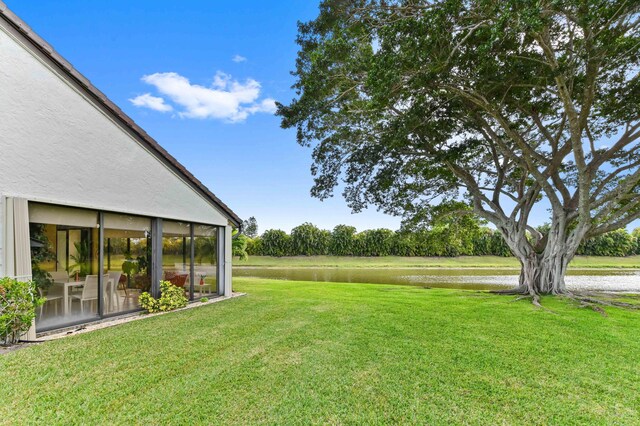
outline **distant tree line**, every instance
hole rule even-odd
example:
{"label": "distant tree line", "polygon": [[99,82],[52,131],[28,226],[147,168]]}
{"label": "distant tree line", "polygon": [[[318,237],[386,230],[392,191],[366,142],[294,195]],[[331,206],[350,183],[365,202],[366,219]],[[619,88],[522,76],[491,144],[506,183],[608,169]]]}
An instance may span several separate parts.
{"label": "distant tree line", "polygon": [[[347,256],[440,256],[445,257],[490,255],[507,257],[512,255],[499,232],[483,225],[477,220],[468,216],[457,218],[439,223],[427,229],[418,229],[393,231],[389,229],[372,229],[358,232],[354,226],[338,225],[332,231],[321,229],[310,223],[304,223],[292,229],[291,233],[276,229],[268,229],[261,235],[254,238],[242,236],[246,243],[246,251],[250,255],[277,256],[275,257],[324,255]],[[640,254],[640,227],[631,233],[623,229],[613,231],[585,241],[578,250],[578,255],[607,256],[624,256]]]}

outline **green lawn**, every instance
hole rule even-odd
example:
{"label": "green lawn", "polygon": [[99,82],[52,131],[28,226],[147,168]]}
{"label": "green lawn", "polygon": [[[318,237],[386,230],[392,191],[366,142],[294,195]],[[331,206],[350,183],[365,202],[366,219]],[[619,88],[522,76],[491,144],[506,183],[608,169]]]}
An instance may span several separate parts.
{"label": "green lawn", "polygon": [[[519,268],[519,263],[514,257],[480,256],[462,256],[453,258],[441,257],[398,257],[394,256],[374,257],[306,256],[283,257],[279,258],[266,256],[251,256],[245,261],[234,260],[234,266],[287,267],[347,267],[351,268],[364,267],[436,267],[459,268]],[[618,257],[577,256],[569,266],[575,268],[640,268],[640,256]]]}
{"label": "green lawn", "polygon": [[236,290],[247,292],[247,296],[182,312],[155,317],[35,346],[0,356],[0,424],[344,424],[640,424],[640,313],[609,308],[607,317],[554,298],[545,298],[542,303],[555,311],[556,315],[533,307],[529,302],[479,292],[365,284],[337,284],[235,279]]}

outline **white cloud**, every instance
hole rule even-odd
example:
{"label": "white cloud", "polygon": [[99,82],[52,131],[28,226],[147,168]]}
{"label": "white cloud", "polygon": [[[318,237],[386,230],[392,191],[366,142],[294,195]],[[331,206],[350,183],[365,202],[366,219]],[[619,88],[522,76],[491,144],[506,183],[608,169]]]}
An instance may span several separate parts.
{"label": "white cloud", "polygon": [[140,107],[144,107],[149,108],[156,111],[163,112],[168,112],[173,110],[172,106],[165,103],[163,98],[152,96],[149,92],[128,100],[134,105]]}
{"label": "white cloud", "polygon": [[[222,72],[216,73],[210,87],[193,84],[185,77],[173,72],[149,74],[141,78],[144,82],[155,87],[159,94],[163,95],[174,104],[179,116],[185,118],[208,119],[219,119],[231,122],[240,122],[245,120],[249,115],[257,113],[275,113],[275,100],[268,98],[259,100],[261,88],[260,83],[253,79],[247,79],[244,83],[234,79],[229,75]],[[164,103],[165,99],[146,94],[131,100],[134,105],[148,107],[159,111],[158,107],[172,107]],[[153,98],[150,102],[149,98]]]}
{"label": "white cloud", "polygon": [[276,112],[277,108],[275,104],[275,100],[271,98],[266,98],[258,103],[250,107],[246,108],[248,112],[253,113],[261,112],[274,114]]}
{"label": "white cloud", "polygon": [[232,61],[238,63],[247,61],[247,58],[238,54],[237,54],[233,56]]}

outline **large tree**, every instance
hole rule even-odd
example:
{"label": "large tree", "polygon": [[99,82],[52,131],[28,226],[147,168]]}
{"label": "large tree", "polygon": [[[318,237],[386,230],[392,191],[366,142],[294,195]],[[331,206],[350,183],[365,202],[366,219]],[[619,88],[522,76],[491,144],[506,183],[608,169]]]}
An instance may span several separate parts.
{"label": "large tree", "polygon": [[[532,295],[565,293],[564,272],[582,240],[625,226],[640,217],[640,120],[640,26],[638,17],[640,2],[619,0],[470,0],[396,1],[324,0],[316,20],[299,24],[299,51],[295,71],[297,96],[287,105],[278,105],[283,127],[296,127],[299,144],[313,146],[314,197],[328,198],[339,185],[347,202],[355,212],[370,204],[409,220],[428,221],[465,201],[477,215],[494,224],[522,265],[520,283],[515,292]],[[549,213],[549,228],[541,233],[529,223],[533,207]]]}
{"label": "large tree", "polygon": [[249,219],[243,221],[242,226],[243,233],[250,238],[256,238],[258,235],[258,226],[256,218],[252,216],[248,218]]}

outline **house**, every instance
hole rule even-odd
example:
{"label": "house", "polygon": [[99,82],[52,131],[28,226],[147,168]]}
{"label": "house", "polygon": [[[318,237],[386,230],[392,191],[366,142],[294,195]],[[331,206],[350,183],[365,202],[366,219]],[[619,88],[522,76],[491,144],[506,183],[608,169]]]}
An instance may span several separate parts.
{"label": "house", "polygon": [[[41,332],[139,310],[138,297],[145,290],[158,297],[160,280],[168,280],[183,288],[191,300],[231,294],[231,232],[242,224],[239,217],[21,20],[0,1],[0,275],[34,280],[47,301],[37,312],[36,331]],[[212,166],[221,159],[211,158]]]}

